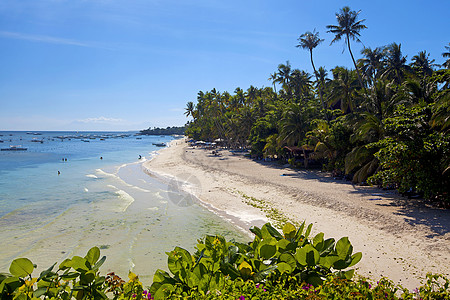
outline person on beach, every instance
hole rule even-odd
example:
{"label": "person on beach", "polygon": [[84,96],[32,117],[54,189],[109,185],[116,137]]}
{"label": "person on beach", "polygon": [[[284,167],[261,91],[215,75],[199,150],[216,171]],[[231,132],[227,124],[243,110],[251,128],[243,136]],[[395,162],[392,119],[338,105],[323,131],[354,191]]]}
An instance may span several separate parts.
{"label": "person on beach", "polygon": [[58,175],[60,175],[60,171],[58,171]]}

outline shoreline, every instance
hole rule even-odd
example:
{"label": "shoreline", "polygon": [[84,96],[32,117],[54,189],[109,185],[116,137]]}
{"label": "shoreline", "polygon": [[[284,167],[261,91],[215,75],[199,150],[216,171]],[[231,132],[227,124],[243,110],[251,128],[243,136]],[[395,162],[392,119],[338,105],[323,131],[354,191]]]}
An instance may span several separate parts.
{"label": "shoreline", "polygon": [[363,251],[363,258],[356,268],[358,274],[377,281],[382,275],[411,290],[419,286],[427,272],[440,273],[450,277],[450,213],[445,210],[425,207],[412,200],[406,200],[394,192],[381,190],[373,187],[356,186],[343,181],[336,181],[321,173],[287,168],[271,163],[259,162],[222,150],[220,156],[212,155],[211,151],[191,148],[182,139],[172,141],[168,147],[159,151],[153,159],[142,164],[147,173],[170,180],[178,179],[187,192],[192,192],[202,205],[239,227],[247,231],[253,225],[260,226],[267,221],[271,211],[276,211],[283,218],[295,222],[313,223],[313,235],[323,231],[326,237],[338,238],[348,236],[356,252]]}

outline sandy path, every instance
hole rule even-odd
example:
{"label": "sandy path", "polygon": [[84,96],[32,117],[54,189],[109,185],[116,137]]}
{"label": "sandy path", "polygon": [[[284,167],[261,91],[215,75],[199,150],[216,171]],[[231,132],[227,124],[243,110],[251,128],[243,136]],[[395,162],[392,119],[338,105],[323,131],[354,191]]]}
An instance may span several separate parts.
{"label": "sandy path", "polygon": [[386,276],[410,289],[417,287],[427,272],[440,273],[450,276],[450,211],[428,208],[421,204],[413,201],[408,201],[391,191],[385,191],[370,187],[355,186],[345,181],[336,181],[322,173],[306,172],[283,167],[273,163],[257,162],[222,150],[220,156],[211,155],[211,151],[189,147],[181,140],[173,141],[169,148],[163,149],[155,159],[145,163],[145,167],[149,173],[172,181],[176,178],[189,184],[182,187],[193,193],[209,208],[245,229],[253,225],[261,225],[268,220],[267,213],[249,204],[249,197],[255,197],[259,203],[275,208],[291,221],[313,223],[313,233],[324,232],[326,237],[338,238],[348,236],[354,247],[355,252],[359,251],[363,252],[363,260],[357,265],[358,273],[376,280],[382,276]]}

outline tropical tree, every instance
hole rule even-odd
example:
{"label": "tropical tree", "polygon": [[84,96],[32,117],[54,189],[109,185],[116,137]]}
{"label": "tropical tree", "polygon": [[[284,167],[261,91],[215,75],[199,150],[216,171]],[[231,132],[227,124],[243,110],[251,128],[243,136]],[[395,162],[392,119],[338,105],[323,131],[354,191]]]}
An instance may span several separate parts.
{"label": "tropical tree", "polygon": [[406,56],[403,56],[401,50],[401,45],[394,42],[386,47],[384,51],[385,52],[384,71],[381,76],[388,79],[393,80],[396,84],[400,85],[402,82],[406,74],[411,72],[411,68],[406,64],[407,60],[406,61]]}
{"label": "tropical tree", "polygon": [[446,52],[443,52],[442,55],[444,58],[449,58],[444,62],[443,66],[447,68],[448,69],[450,69],[450,42],[448,46],[445,46],[446,50]]}
{"label": "tropical tree", "polygon": [[354,71],[352,71],[342,67],[337,67],[332,70],[333,74],[333,80],[331,83],[331,88],[329,96],[329,105],[332,106],[339,104],[340,108],[344,114],[353,111],[355,108],[355,102],[357,95],[358,84],[357,80],[354,75]]}
{"label": "tropical tree", "polygon": [[316,70],[313,59],[313,49],[317,47],[320,43],[324,41],[324,39],[320,39],[319,37],[319,33],[314,30],[315,31],[311,32],[308,31],[300,36],[298,39],[299,43],[296,47],[305,49],[309,50],[310,54],[310,58],[313,69],[318,85],[319,93],[323,109],[326,109],[325,103],[323,99],[323,88],[319,81],[319,75],[317,71]]}
{"label": "tropical tree", "polygon": [[378,47],[372,50],[370,47],[362,49],[361,53],[364,57],[358,60],[359,64],[360,64],[363,75],[369,83],[370,82],[372,86],[379,76],[379,72],[382,68],[383,51],[382,48]]}
{"label": "tropical tree", "polygon": [[357,42],[361,42],[359,38],[361,30],[367,28],[363,23],[366,19],[358,20],[358,16],[361,11],[356,12],[351,10],[347,5],[341,9],[339,13],[336,13],[336,17],[339,25],[328,25],[326,27],[331,30],[326,31],[335,34],[335,38],[331,41],[330,45],[335,42],[339,41],[344,37],[346,43],[353,62],[358,75],[358,79],[362,89],[364,89],[362,78],[351,50],[350,43],[350,39],[351,39]]}
{"label": "tropical tree", "polygon": [[429,53],[428,55],[426,51],[421,51],[416,55],[412,57],[412,67],[422,74],[424,76],[431,76],[433,72],[433,70],[436,65],[434,63],[434,59],[430,60],[429,57]]}
{"label": "tropical tree", "polygon": [[195,107],[192,101],[188,101],[190,102],[187,102],[184,114],[185,114],[187,118],[188,117],[190,116],[194,117],[194,113]]}

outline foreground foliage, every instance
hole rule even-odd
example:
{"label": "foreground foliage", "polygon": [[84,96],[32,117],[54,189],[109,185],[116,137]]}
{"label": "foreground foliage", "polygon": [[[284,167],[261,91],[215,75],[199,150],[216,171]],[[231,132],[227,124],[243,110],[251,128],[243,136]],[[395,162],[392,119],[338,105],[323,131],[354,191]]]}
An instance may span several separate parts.
{"label": "foreground foliage", "polygon": [[237,299],[241,300],[250,299],[450,299],[450,281],[442,275],[427,274],[427,283],[411,292],[383,277],[375,284],[364,278],[354,276],[354,271],[350,268],[359,262],[362,256],[359,252],[353,254],[353,247],[346,237],[336,241],[332,238],[325,240],[322,232],[310,238],[311,224],[305,228],[305,222],[298,228],[288,222],[284,227],[282,234],[268,223],[260,228],[255,227],[250,230],[255,234],[254,240],[247,244],[228,242],[221,236],[207,236],[197,244],[197,251],[192,255],[187,251],[179,247],[168,253],[168,268],[172,275],[160,269],[155,273],[153,283],[149,288],[144,287],[136,274],[130,272],[128,283],[113,273],[101,275],[99,269],[107,257],[100,258],[100,250],[96,246],[89,250],[85,257],[76,256],[65,260],[56,267],[56,263],[36,277],[31,276],[36,266],[26,258],[15,259],[11,264],[8,274],[0,273],[0,300],[17,299],[137,299]]}

